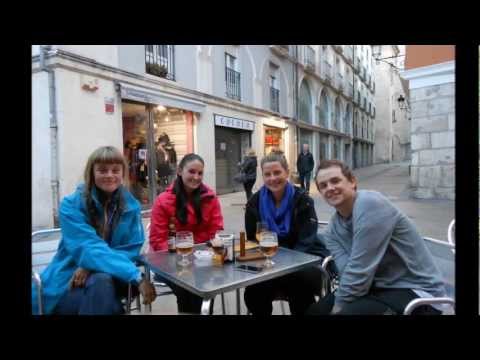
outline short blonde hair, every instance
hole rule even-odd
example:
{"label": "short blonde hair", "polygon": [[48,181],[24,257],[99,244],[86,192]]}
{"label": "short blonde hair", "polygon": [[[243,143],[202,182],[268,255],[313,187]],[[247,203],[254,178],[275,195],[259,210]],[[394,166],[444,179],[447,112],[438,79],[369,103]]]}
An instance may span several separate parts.
{"label": "short blonde hair", "polygon": [[249,148],[248,150],[247,148],[246,154],[249,156],[256,156],[256,153],[254,149],[253,148]]}

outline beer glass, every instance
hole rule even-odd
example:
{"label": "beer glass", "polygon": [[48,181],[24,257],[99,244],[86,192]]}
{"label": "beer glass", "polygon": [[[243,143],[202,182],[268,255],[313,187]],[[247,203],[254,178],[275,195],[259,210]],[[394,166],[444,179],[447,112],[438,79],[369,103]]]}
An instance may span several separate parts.
{"label": "beer glass", "polygon": [[265,231],[261,233],[261,235],[259,244],[261,253],[267,258],[264,264],[266,268],[272,267],[275,263],[270,259],[278,252],[278,240],[276,232]]}
{"label": "beer glass", "polygon": [[257,242],[260,242],[261,234],[262,232],[267,231],[268,231],[268,226],[266,222],[257,222],[256,225],[256,238]]}
{"label": "beer glass", "polygon": [[180,265],[185,266],[190,264],[190,260],[185,257],[193,253],[193,249],[194,243],[193,233],[189,231],[180,231],[176,233],[175,244],[177,253],[183,257],[179,263]]}

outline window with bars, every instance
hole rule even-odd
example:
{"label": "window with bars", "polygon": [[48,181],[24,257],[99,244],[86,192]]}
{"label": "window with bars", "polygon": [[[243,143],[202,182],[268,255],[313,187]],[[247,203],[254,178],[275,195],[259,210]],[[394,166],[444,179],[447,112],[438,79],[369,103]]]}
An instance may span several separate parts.
{"label": "window with bars", "polygon": [[241,82],[240,72],[237,71],[237,59],[233,56],[225,52],[225,65],[226,87],[226,96],[232,99],[239,101],[241,100],[241,85],[240,80]]}
{"label": "window with bars", "polygon": [[145,53],[146,73],[160,77],[165,78],[169,80],[175,81],[175,72],[174,45],[145,45]]}
{"label": "window with bars", "polygon": [[277,70],[276,67],[271,64],[270,65],[270,73],[271,71],[270,80],[270,108],[271,110],[276,112],[280,112],[280,91],[278,88],[276,73]]}

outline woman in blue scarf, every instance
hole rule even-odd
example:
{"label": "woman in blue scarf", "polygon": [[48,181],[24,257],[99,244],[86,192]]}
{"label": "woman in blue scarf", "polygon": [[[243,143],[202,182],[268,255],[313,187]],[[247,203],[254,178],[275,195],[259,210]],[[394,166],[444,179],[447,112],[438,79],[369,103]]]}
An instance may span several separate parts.
{"label": "woman in blue scarf", "polygon": [[[288,164],[284,155],[279,153],[272,153],[261,159],[261,167],[264,184],[257,193],[253,195],[246,205],[245,224],[248,239],[255,239],[256,223],[261,221],[267,223],[268,229],[278,235],[279,246],[323,256],[328,254],[327,250],[317,239],[317,218],[313,201],[301,188],[294,186],[288,181],[289,175]],[[322,271],[314,266],[304,270],[272,280],[249,286],[245,290],[244,299],[249,311],[254,315],[270,315],[272,311],[272,301],[280,296],[288,299],[291,313],[295,315],[303,315],[308,307],[315,302],[314,295],[318,293],[322,282]]]}

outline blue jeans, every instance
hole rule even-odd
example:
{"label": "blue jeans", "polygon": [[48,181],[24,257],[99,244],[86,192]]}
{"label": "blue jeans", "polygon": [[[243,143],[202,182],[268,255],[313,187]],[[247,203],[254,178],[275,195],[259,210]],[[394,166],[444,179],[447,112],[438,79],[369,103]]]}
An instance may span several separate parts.
{"label": "blue jeans", "polygon": [[74,288],[66,292],[62,297],[55,308],[54,313],[62,315],[113,315],[122,314],[124,310],[118,293],[121,286],[127,284],[118,284],[111,275],[104,273],[91,273],[87,278],[85,286],[81,288]]}
{"label": "blue jeans", "polygon": [[300,182],[301,184],[301,188],[307,190],[305,191],[309,192],[311,175],[312,173],[310,170],[309,172],[301,173],[299,173]]}

